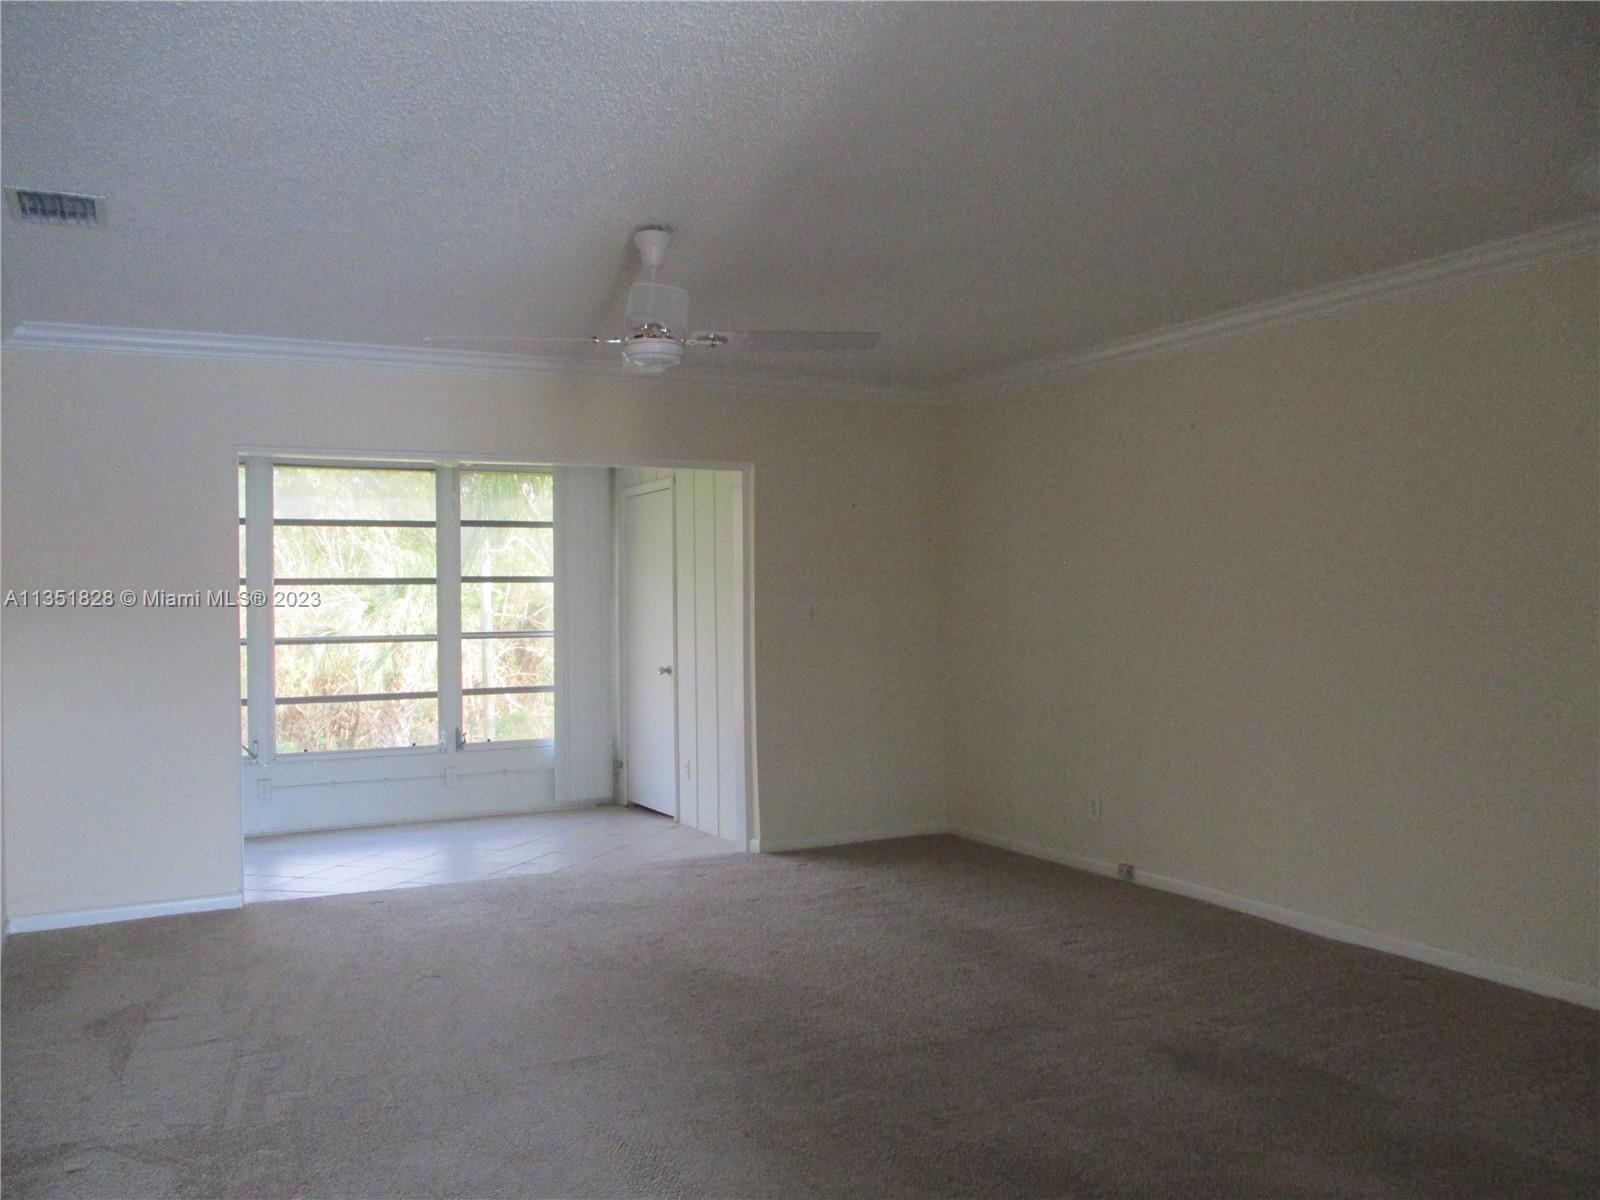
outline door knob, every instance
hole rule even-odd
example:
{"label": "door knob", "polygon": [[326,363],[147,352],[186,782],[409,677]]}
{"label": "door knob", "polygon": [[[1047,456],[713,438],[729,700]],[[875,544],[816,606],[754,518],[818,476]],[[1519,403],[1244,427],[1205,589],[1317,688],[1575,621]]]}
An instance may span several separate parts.
{"label": "door knob", "polygon": [[670,666],[662,666],[658,668],[658,675],[669,676],[673,674],[673,668]]}

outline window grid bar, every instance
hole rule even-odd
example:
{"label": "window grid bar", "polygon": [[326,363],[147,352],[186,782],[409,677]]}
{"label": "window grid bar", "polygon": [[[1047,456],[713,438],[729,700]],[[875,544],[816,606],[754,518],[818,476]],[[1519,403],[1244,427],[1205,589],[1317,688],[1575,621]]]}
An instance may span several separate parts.
{"label": "window grid bar", "polygon": [[339,703],[370,702],[392,700],[436,699],[438,695],[437,691],[419,692],[373,693],[361,693],[292,697],[276,696],[275,701],[278,705],[292,704]]}
{"label": "window grid bar", "polygon": [[541,630],[539,631],[463,631],[460,635],[463,640],[476,639],[515,638],[549,638],[555,636],[555,630]]}
{"label": "window grid bar", "polygon": [[431,473],[437,469],[435,463],[385,458],[381,456],[358,456],[351,458],[302,458],[290,456],[273,456],[270,460],[271,466],[308,469],[377,471]]}
{"label": "window grid bar", "polygon": [[340,527],[363,528],[409,528],[430,529],[437,528],[437,520],[368,519],[298,518],[275,518],[272,523],[276,527]]}
{"label": "window grid bar", "polygon": [[461,580],[462,584],[473,583],[554,583],[554,575],[462,575]]}
{"label": "window grid bar", "polygon": [[286,577],[274,579],[274,586],[342,586],[411,585],[435,585],[437,580],[433,577]]}
{"label": "window grid bar", "polygon": [[437,641],[437,634],[418,634],[410,635],[396,634],[394,635],[313,635],[275,638],[275,644],[281,646],[306,645],[384,644],[389,643],[425,643]]}
{"label": "window grid bar", "polygon": [[462,689],[463,696],[491,695],[536,694],[546,694],[555,692],[554,685],[535,685],[533,686],[501,687],[475,687]]}
{"label": "window grid bar", "polygon": [[509,528],[554,529],[554,521],[530,521],[475,519],[462,519],[459,524],[464,528]]}

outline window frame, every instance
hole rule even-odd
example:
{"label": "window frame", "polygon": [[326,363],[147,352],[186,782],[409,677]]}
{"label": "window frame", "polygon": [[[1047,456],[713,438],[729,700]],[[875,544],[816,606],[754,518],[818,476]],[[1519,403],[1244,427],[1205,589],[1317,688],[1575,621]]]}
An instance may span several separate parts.
{"label": "window frame", "polygon": [[[347,762],[361,759],[438,754],[554,749],[555,725],[549,738],[465,741],[465,695],[549,693],[557,710],[559,679],[548,685],[496,688],[463,688],[462,647],[478,638],[537,637],[556,639],[557,630],[468,632],[461,627],[461,585],[472,582],[541,582],[556,587],[556,576],[462,576],[461,533],[463,527],[550,528],[553,556],[556,536],[554,514],[549,521],[461,520],[460,475],[467,470],[550,474],[554,497],[555,471],[548,465],[462,462],[419,459],[387,460],[245,454],[238,459],[245,472],[245,511],[238,519],[245,538],[246,574],[240,586],[268,598],[267,604],[247,607],[245,636],[239,638],[247,685],[242,701],[250,739],[240,759],[247,767],[300,762]],[[280,697],[276,687],[276,649],[282,645],[416,643],[434,642],[437,654],[437,686],[435,691]],[[274,472],[277,467],[428,471],[436,483],[434,521],[276,517],[273,493]],[[435,575],[431,577],[275,577],[275,532],[277,527],[425,528],[435,530]],[[435,594],[435,631],[430,634],[348,634],[277,637],[274,598],[278,589],[365,584],[431,586]],[[436,706],[437,742],[404,746],[295,751],[278,750],[277,711],[280,704],[339,703],[432,698]]]}
{"label": "window frame", "polygon": [[[249,700],[251,685],[249,666],[250,657],[248,629],[243,626],[248,619],[248,609],[245,608],[238,642],[241,665],[241,761],[248,765],[259,762],[259,747],[250,718]],[[247,516],[248,504],[249,471],[245,459],[240,459],[237,465],[238,477],[238,542],[240,573],[238,583],[241,600],[246,594],[249,567],[247,562],[248,536]]]}

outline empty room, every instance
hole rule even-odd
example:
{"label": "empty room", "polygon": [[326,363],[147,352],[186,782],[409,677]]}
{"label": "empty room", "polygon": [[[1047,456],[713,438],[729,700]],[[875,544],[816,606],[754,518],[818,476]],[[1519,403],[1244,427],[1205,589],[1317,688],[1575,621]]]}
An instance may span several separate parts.
{"label": "empty room", "polygon": [[0,2],[0,1092],[0,1184],[15,1198],[1118,1197],[1591,1197],[1600,1194],[1600,4],[60,3]]}

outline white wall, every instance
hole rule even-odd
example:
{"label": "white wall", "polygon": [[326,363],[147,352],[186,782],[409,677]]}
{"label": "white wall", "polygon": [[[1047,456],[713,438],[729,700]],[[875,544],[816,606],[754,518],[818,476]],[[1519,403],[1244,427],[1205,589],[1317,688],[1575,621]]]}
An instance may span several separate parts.
{"label": "white wall", "polygon": [[1600,751],[1596,739],[1597,541],[1600,280],[1593,257],[1518,271],[1019,388],[948,413],[950,630],[949,727],[960,734],[956,781],[963,826],[1014,843],[1139,869],[1593,990],[1600,982]]}
{"label": "white wall", "polygon": [[[783,838],[851,837],[922,827],[945,818],[935,684],[938,648],[925,636],[935,619],[935,516],[924,503],[934,480],[937,432],[925,411],[854,400],[699,388],[645,379],[563,379],[9,349],[5,350],[3,568],[7,587],[86,586],[187,589],[226,586],[236,575],[236,455],[240,448],[407,452],[552,463],[752,464],[754,697],[761,833]],[[7,912],[10,918],[238,892],[237,632],[232,611],[116,609],[6,612],[0,639],[6,665],[3,718]]]}
{"label": "white wall", "polygon": [[629,469],[616,472],[617,490],[670,477],[673,481],[676,575],[677,650],[675,679],[678,720],[678,820],[701,830],[734,842],[746,842],[744,741],[739,726],[743,703],[743,480],[737,471]]}

